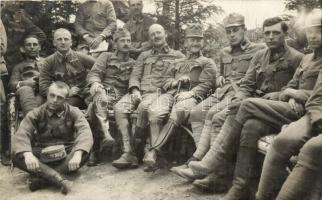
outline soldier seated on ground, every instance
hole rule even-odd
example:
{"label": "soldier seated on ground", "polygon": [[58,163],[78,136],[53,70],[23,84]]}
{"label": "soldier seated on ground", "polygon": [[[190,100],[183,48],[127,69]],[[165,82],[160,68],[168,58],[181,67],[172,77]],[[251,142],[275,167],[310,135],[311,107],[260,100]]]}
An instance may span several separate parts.
{"label": "soldier seated on ground", "polygon": [[15,66],[12,72],[10,80],[9,85],[12,91],[16,93],[19,99],[20,105],[22,110],[25,116],[32,109],[37,107],[43,103],[43,98],[38,94],[39,68],[41,68],[42,61],[43,59],[39,55],[41,48],[39,41],[36,36],[26,36],[23,46],[21,49],[25,56],[25,60]]}
{"label": "soldier seated on ground", "polygon": [[88,123],[83,114],[78,108],[71,106],[66,102],[69,92],[69,86],[62,82],[58,81],[51,84],[48,90],[47,99],[46,103],[41,106],[30,111],[22,121],[19,128],[14,137],[14,150],[13,163],[20,169],[30,174],[29,185],[30,190],[33,191],[52,185],[61,189],[62,194],[67,194],[71,189],[71,182],[62,176],[61,173],[66,174],[77,170],[84,165],[88,158],[90,150],[93,144],[92,134]]}

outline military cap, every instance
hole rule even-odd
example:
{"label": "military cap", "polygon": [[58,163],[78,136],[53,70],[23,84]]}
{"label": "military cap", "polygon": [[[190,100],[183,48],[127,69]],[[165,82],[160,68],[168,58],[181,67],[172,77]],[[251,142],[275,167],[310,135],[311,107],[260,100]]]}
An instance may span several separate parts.
{"label": "military cap", "polygon": [[223,21],[225,28],[237,26],[240,26],[245,25],[245,19],[243,15],[236,13],[231,13],[226,17],[225,17]]}
{"label": "military cap", "polygon": [[191,37],[196,37],[203,38],[203,32],[201,24],[192,24],[188,25],[188,26],[185,31],[185,36],[186,38]]}
{"label": "military cap", "polygon": [[322,14],[321,9],[315,9],[311,11],[308,15],[305,21],[305,28],[307,28],[317,26],[321,26]]}
{"label": "military cap", "polygon": [[114,40],[116,40],[122,37],[131,37],[131,35],[129,31],[125,28],[118,28],[114,34],[113,36]]}

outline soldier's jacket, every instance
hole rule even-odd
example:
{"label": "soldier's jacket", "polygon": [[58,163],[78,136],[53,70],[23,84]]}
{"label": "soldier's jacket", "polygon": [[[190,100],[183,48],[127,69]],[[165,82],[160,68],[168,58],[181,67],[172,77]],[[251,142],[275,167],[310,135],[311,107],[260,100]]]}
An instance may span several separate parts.
{"label": "soldier's jacket", "polygon": [[268,93],[281,91],[293,77],[294,73],[300,62],[303,56],[303,54],[290,47],[285,46],[285,52],[281,53],[278,57],[272,60],[269,48],[264,49],[255,54],[251,61],[250,65],[243,80],[241,81],[240,88],[236,95],[238,98],[243,99],[249,97],[260,97]]}
{"label": "soldier's jacket", "polygon": [[131,34],[132,44],[132,46],[136,48],[140,48],[142,43],[145,42],[147,42],[149,39],[148,30],[151,25],[155,23],[155,20],[151,17],[144,14],[143,14],[141,19],[136,19],[135,17],[131,17],[124,27],[128,29]]}
{"label": "soldier's jacket", "polygon": [[76,20],[74,25],[76,30],[77,34],[83,36],[84,34],[88,34],[94,37],[98,36],[99,34],[103,34],[107,36],[111,35],[115,31],[116,27],[116,16],[113,5],[110,1],[106,0],[102,1],[92,1],[94,2],[87,1],[80,5],[76,16]]}
{"label": "soldier's jacket", "polygon": [[39,84],[39,91],[42,96],[46,96],[48,88],[52,82],[57,81],[62,81],[66,83],[71,87],[76,86],[82,90],[80,96],[86,91],[83,91],[86,85],[86,81],[87,71],[91,69],[95,61],[93,57],[71,50],[70,49],[65,58],[61,53],[57,52],[45,58],[43,65],[40,71]]}
{"label": "soldier's jacket", "polygon": [[[322,70],[320,70],[318,76],[317,80],[312,93],[305,105],[305,108],[310,117],[311,121],[312,125],[313,124],[317,121],[322,119]],[[309,54],[308,56],[306,61],[310,63],[308,64],[311,64],[312,68],[316,67],[321,69],[322,63],[322,57],[320,56],[317,58],[311,57]]]}
{"label": "soldier's jacket", "polygon": [[79,150],[82,150],[89,153],[93,143],[92,133],[88,123],[83,114],[79,109],[66,103],[62,111],[55,113],[47,109],[47,104],[44,104],[39,107],[34,109],[28,113],[21,123],[18,130],[14,136],[14,151],[16,154],[22,152],[31,152],[34,147],[44,148],[50,146],[63,144],[67,148],[72,146],[72,152]]}
{"label": "soldier's jacket", "polygon": [[30,79],[39,79],[40,72],[39,72],[41,67],[42,67],[43,58],[39,57],[38,57],[34,59],[27,59],[14,67],[10,78],[9,85],[11,91],[15,91],[16,89],[16,87],[19,81],[24,81]]}
{"label": "soldier's jacket", "polygon": [[176,88],[171,88],[171,84],[174,80],[178,79],[182,76],[186,75],[190,77],[190,84],[183,84],[180,89],[180,91],[187,91],[191,90],[194,91],[195,96],[202,99],[205,98],[210,90],[215,88],[216,82],[216,65],[212,60],[201,55],[200,57],[194,59],[192,58],[184,58],[176,60],[166,74],[166,78],[163,85],[163,89],[168,92],[173,94],[176,92]]}
{"label": "soldier's jacket", "polygon": [[315,85],[320,71],[321,71],[322,67],[322,58],[314,58],[314,54],[313,53],[311,54],[305,55],[302,60],[294,75],[292,80],[287,84],[286,88],[288,88],[297,89],[299,93],[300,92],[302,96],[305,96],[307,100],[311,94],[313,89]]}
{"label": "soldier's jacket", "polygon": [[161,91],[162,84],[164,80],[167,68],[170,67],[171,63],[176,59],[186,57],[179,51],[173,50],[166,45],[162,48],[163,49],[159,52],[153,48],[150,50],[142,52],[138,58],[132,71],[130,78],[129,85],[129,89],[135,87],[142,91],[143,94],[156,92],[159,88]]}
{"label": "soldier's jacket", "polygon": [[[219,74],[225,78],[225,83],[222,87],[217,89],[216,94],[218,98],[221,98],[224,94],[233,89],[230,82],[233,82],[238,87],[242,79],[245,75],[248,69],[251,60],[255,54],[260,50],[265,48],[265,44],[258,44],[250,42],[247,38],[241,44],[239,49],[237,51],[233,51],[233,50],[230,46],[225,48],[221,50],[220,55],[220,67],[217,73],[217,77]],[[239,89],[235,87],[234,90]]]}
{"label": "soldier's jacket", "polygon": [[116,53],[111,53],[103,52],[97,59],[91,70],[87,76],[87,81],[89,85],[95,82],[102,83],[105,88],[113,89],[117,96],[121,97],[127,93],[128,89],[130,75],[133,67],[136,61],[130,58],[126,61],[121,60],[117,57]]}
{"label": "soldier's jacket", "polygon": [[4,56],[7,50],[7,38],[6,31],[1,19],[0,20],[0,76],[7,74],[7,69],[5,63]]}

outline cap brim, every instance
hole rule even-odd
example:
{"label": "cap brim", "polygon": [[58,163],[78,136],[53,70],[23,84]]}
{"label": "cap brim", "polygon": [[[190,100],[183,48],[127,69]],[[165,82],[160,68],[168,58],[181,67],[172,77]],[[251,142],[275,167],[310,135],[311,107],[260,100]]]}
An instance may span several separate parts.
{"label": "cap brim", "polygon": [[225,26],[225,28],[232,27],[244,26],[243,25],[245,24],[240,24],[234,23],[236,24],[230,24]]}

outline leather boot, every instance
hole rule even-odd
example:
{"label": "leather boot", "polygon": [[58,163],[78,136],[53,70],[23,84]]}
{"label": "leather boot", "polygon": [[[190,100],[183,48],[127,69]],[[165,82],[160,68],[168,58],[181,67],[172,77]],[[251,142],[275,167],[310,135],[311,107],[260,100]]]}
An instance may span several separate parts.
{"label": "leather boot", "polygon": [[256,157],[257,149],[253,148],[244,147],[240,147],[239,150],[237,160],[234,177],[233,184],[231,188],[230,188],[228,192],[221,200],[241,200],[248,199],[249,184],[252,175],[252,171]]}
{"label": "leather boot", "polygon": [[229,180],[228,176],[216,175],[216,173],[212,173],[202,179],[196,179],[193,183],[194,186],[203,191],[217,193],[222,193],[228,190],[229,188],[229,182],[230,184],[231,180]]}
{"label": "leather boot", "polygon": [[100,162],[99,157],[99,153],[96,151],[91,151],[89,157],[87,164],[87,166],[95,166]]}
{"label": "leather boot", "polygon": [[50,186],[51,184],[47,181],[41,178],[31,175],[30,176],[27,183],[30,191],[33,192],[37,190],[46,188]]}
{"label": "leather boot", "polygon": [[170,137],[175,131],[177,127],[176,123],[171,119],[168,120],[168,121],[162,129],[161,132],[158,130],[160,133],[156,140],[154,141],[152,141],[152,148],[157,150],[160,151],[162,147],[166,144]]}
{"label": "leather boot", "polygon": [[61,174],[56,171],[48,166],[40,162],[39,163],[39,170],[31,173],[34,175],[40,177],[46,180],[55,186],[61,189],[61,192],[64,194],[68,194],[71,190],[71,188],[72,182],[67,180],[61,176]]}
{"label": "leather boot", "polygon": [[193,156],[190,158],[182,165],[174,167],[171,168],[170,171],[178,175],[179,175],[178,172],[179,174],[179,170],[183,169],[187,169],[188,167],[189,162],[194,161],[199,161],[199,159],[198,159]]}
{"label": "leather boot", "polygon": [[197,148],[193,155],[201,160],[205,155],[209,149],[211,144],[210,132],[211,130],[211,122],[210,120],[206,120],[201,133],[199,141],[196,145]]}
{"label": "leather boot", "polygon": [[118,113],[116,117],[116,121],[118,126],[119,132],[121,133],[123,144],[123,153],[120,158],[112,162],[112,165],[117,168],[120,169],[130,168],[134,168],[138,167],[138,161],[134,152],[134,139],[131,132],[131,128],[129,123],[127,114],[124,114]]}

